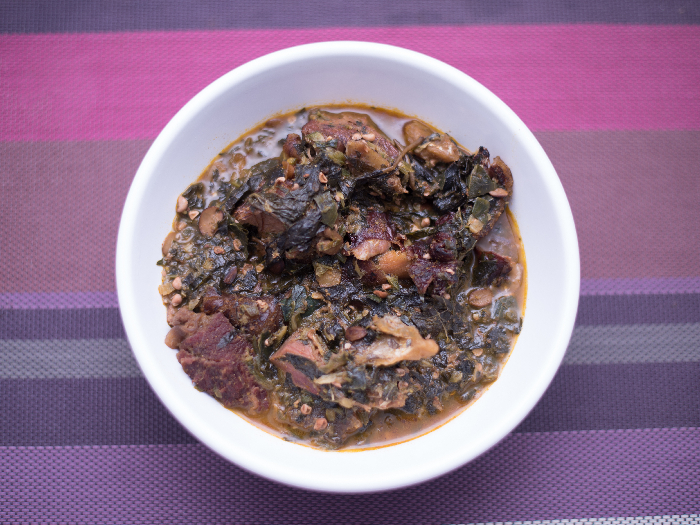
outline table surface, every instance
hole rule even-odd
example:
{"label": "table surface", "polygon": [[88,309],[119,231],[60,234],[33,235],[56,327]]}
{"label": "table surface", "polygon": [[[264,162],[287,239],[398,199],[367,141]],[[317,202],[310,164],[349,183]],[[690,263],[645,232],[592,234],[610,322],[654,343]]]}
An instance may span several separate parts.
{"label": "table surface", "polygon": [[[700,25],[700,6],[685,0],[556,2],[494,0],[483,5],[456,1],[355,2],[326,1],[230,3],[221,1],[95,2],[68,0],[10,1],[0,4],[0,189],[0,523],[115,523],[454,524],[503,522],[632,524],[700,523]],[[581,251],[582,285],[578,321],[564,363],[546,394],[526,420],[498,446],[472,463],[438,479],[411,488],[379,494],[345,496],[313,493],[277,485],[229,464],[199,444],[168,414],[145,382],[125,340],[116,304],[114,272],[115,242],[121,208],[134,173],[154,137],[185,102],[214,79],[246,61],[275,50],[307,42],[350,39],[388,43],[420,51],[449,63],[480,81],[513,108],[537,136],[561,177],[575,216]]]}

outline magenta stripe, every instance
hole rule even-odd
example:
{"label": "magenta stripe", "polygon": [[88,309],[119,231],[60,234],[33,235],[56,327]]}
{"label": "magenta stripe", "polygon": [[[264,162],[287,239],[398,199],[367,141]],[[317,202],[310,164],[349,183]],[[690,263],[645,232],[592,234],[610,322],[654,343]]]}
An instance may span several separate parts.
{"label": "magenta stripe", "polygon": [[457,471],[417,487],[381,494],[349,496],[318,494],[279,486],[238,469],[199,445],[63,447],[7,447],[0,449],[0,464],[5,482],[0,490],[0,519],[12,517],[18,522],[36,521],[95,523],[283,523],[293,525],[379,523],[431,524],[586,517],[688,514],[697,511],[700,498],[700,429],[694,428],[644,430],[568,432],[511,435],[489,453]]}
{"label": "magenta stripe", "polygon": [[69,140],[135,138],[153,138],[184,103],[208,83],[233,68],[260,55],[289,46],[316,41],[349,39],[375,41],[406,47],[434,56],[474,76],[506,101],[533,130],[614,129],[700,129],[700,26],[626,26],[568,25],[562,26],[421,27],[339,28],[86,34],[0,35],[0,87],[4,95],[0,111],[0,140]]}

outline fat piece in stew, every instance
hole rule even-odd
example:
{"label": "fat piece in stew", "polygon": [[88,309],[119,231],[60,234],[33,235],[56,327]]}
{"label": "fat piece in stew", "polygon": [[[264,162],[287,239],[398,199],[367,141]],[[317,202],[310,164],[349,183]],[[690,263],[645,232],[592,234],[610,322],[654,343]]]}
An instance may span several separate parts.
{"label": "fat piece in stew", "polygon": [[306,109],[267,121],[226,148],[177,199],[175,221],[163,245],[161,293],[171,328],[165,340],[196,387],[265,429],[287,439],[325,448],[360,448],[395,443],[425,432],[452,417],[497,378],[521,328],[525,294],[525,261],[516,223],[506,207],[514,189],[510,168],[498,157],[491,159],[488,149],[467,150],[447,135],[424,123],[392,112],[365,107]]}

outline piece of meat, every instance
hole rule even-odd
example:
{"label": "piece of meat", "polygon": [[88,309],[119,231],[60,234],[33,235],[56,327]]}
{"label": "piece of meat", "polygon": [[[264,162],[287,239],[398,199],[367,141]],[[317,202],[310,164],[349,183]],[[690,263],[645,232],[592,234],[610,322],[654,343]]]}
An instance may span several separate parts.
{"label": "piece of meat", "polygon": [[366,140],[351,140],[347,143],[345,151],[350,172],[354,174],[359,174],[382,169],[387,168],[392,165],[394,158],[380,152],[377,147],[372,147]]}
{"label": "piece of meat", "polygon": [[515,263],[519,262],[518,242],[513,231],[507,214],[502,214],[489,233],[478,241],[476,245],[477,251],[484,252],[491,252],[509,258]]}
{"label": "piece of meat", "polygon": [[405,138],[407,144],[411,144],[419,140],[424,140],[433,137],[429,142],[419,146],[414,150],[414,154],[425,160],[427,165],[432,168],[437,162],[446,163],[450,163],[459,159],[460,153],[457,147],[454,143],[447,135],[438,133],[432,130],[425,124],[417,120],[413,120],[406,123],[403,129]]}
{"label": "piece of meat", "polygon": [[281,233],[287,230],[287,225],[283,222],[274,214],[257,208],[246,202],[237,208],[233,215],[236,220],[242,223],[254,226],[258,231],[261,236],[269,233]]}
{"label": "piece of meat", "polygon": [[440,262],[447,262],[457,260],[459,255],[458,250],[458,243],[452,233],[440,231],[433,235],[426,237],[415,242],[406,250],[411,257],[418,259],[422,259],[426,258]]}
{"label": "piece of meat", "polygon": [[321,110],[317,110],[309,114],[309,120],[302,128],[302,133],[305,138],[309,135],[315,133],[320,133],[325,137],[331,137],[337,141],[339,150],[345,152],[347,143],[353,139],[353,135],[368,136],[374,135],[373,143],[390,158],[394,159],[400,153],[390,140],[366,114],[350,112],[333,113]]}
{"label": "piece of meat", "polygon": [[456,285],[458,278],[457,272],[460,263],[458,261],[440,262],[420,258],[414,260],[409,267],[408,273],[416,286],[420,294],[425,294],[430,285],[434,284],[433,294],[439,295],[451,286]]}
{"label": "piece of meat", "polygon": [[228,408],[239,408],[253,414],[265,411],[269,406],[267,392],[255,379],[247,365],[247,361],[253,353],[253,348],[247,340],[235,332],[232,326],[223,314],[217,313],[212,316],[201,315],[198,319],[199,324],[195,332],[188,336],[180,343],[177,358],[185,371],[198,389],[210,394]]}
{"label": "piece of meat", "polygon": [[391,248],[391,244],[388,240],[369,239],[359,243],[358,245],[351,250],[351,252],[358,260],[365,261],[377,255],[385,253]]}
{"label": "piece of meat", "polygon": [[360,278],[363,283],[374,286],[383,284],[387,281],[385,272],[381,269],[377,263],[370,259],[371,260],[357,260],[356,262],[359,269]]}
{"label": "piece of meat", "polygon": [[494,284],[499,285],[503,280],[512,270],[515,264],[510,257],[500,255],[494,252],[489,252],[475,249],[476,259],[476,264],[473,271],[473,285],[481,287]]}
{"label": "piece of meat", "polygon": [[239,294],[206,294],[202,301],[202,311],[209,315],[219,312],[223,313],[234,327],[251,335],[259,335],[265,332],[274,333],[281,327],[283,319],[280,304],[274,297],[262,295],[258,297],[250,297]]}
{"label": "piece of meat", "polygon": [[293,383],[297,386],[313,394],[319,394],[319,389],[313,380],[322,374],[317,368],[324,365],[324,360],[317,345],[313,344],[313,339],[308,337],[309,329],[299,329],[291,335],[277,351],[270,357],[270,361],[281,370],[290,375]]}
{"label": "piece of meat", "polygon": [[303,152],[303,147],[301,137],[297,134],[288,134],[283,147],[283,151],[287,156],[291,158],[300,159]]}
{"label": "piece of meat", "polygon": [[489,211],[490,219],[474,236],[477,240],[486,236],[492,229],[501,216],[509,199],[512,192],[513,181],[511,172],[507,165],[497,156],[493,161],[488,169],[489,176],[493,179],[497,180],[500,185],[507,191],[507,195],[503,197],[495,198],[495,202],[491,207]]}
{"label": "piece of meat", "polygon": [[356,258],[363,261],[388,251],[395,236],[393,228],[389,224],[388,218],[385,213],[370,210],[364,223],[356,234],[350,237],[352,241],[350,251]]}
{"label": "piece of meat", "polygon": [[371,327],[381,334],[373,343],[366,347],[359,349],[354,358],[356,364],[367,364],[375,366],[390,366],[404,360],[418,360],[431,357],[437,353],[439,349],[438,345],[434,340],[424,339],[415,327],[406,325],[396,316],[388,315],[383,317],[374,316]]}

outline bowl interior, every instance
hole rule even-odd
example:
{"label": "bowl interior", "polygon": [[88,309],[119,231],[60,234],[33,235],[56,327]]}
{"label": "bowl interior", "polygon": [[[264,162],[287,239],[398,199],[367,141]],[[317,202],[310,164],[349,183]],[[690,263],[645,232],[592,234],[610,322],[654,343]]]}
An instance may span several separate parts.
{"label": "bowl interior", "polygon": [[[311,489],[344,492],[360,492],[394,488],[423,481],[464,464],[497,443],[524,418],[546,389],[561,361],[573,327],[578,298],[579,272],[578,248],[571,212],[561,185],[548,158],[528,129],[502,101],[466,75],[436,60],[405,50],[382,45],[341,42],[308,45],[281,51],[246,64],[219,79],[191,100],[171,121],[152,146],[137,173],[124,208],[117,249],[117,280],[120,309],[129,341],[146,378],[168,409],[193,435],[216,452],[247,469],[280,482]],[[452,135],[470,150],[482,144],[511,167],[515,182],[512,208],[520,228],[527,257],[528,293],[523,330],[500,378],[478,401],[451,422],[419,438],[393,446],[358,452],[326,452],[286,442],[262,431],[226,409],[208,395],[196,391],[164,341],[168,328],[157,288],[160,283],[160,269],[155,263],[161,256],[161,244],[172,223],[176,198],[224,146],[273,114],[310,105],[353,102],[395,109],[421,118]]]}

